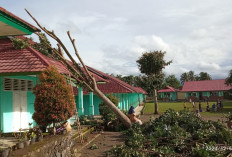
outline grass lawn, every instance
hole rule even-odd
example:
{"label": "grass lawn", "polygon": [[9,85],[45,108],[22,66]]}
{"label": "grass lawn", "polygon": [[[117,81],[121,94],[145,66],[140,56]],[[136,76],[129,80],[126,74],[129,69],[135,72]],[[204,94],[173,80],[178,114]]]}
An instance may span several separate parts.
{"label": "grass lawn", "polygon": [[[203,102],[201,103],[203,112],[201,112],[201,115],[205,115],[206,116],[208,115],[223,116],[223,114],[228,114],[228,112],[231,112],[232,114],[232,100],[226,100],[222,102],[224,107],[221,111],[211,112],[206,112],[206,102]],[[184,102],[159,102],[158,105],[158,110],[160,115],[170,108],[175,110],[178,111],[183,110],[184,108]],[[154,103],[146,103],[145,105],[144,114],[149,114],[154,113]],[[195,104],[195,109],[193,109],[192,104],[193,103],[186,102],[186,106],[188,110],[193,111],[194,111],[199,108],[199,104],[197,101]],[[217,102],[210,102],[210,108],[211,108],[213,103],[217,104],[215,103]]]}

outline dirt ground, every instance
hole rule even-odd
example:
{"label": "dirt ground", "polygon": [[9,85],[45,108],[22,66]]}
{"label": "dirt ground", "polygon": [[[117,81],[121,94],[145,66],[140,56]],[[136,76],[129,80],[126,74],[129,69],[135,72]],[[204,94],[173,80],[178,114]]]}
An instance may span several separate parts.
{"label": "dirt ground", "polygon": [[[124,144],[124,138],[120,132],[102,132],[100,136],[97,137],[94,141],[90,143],[86,146],[80,151],[80,156],[83,157],[103,157],[107,155],[107,151],[108,151],[115,145],[120,145]],[[96,149],[90,149],[94,147],[95,145],[96,147]]]}
{"label": "dirt ground", "polygon": [[[94,140],[83,148],[80,152],[80,156],[83,157],[101,157],[106,156],[107,151],[108,151],[115,145],[120,145],[124,144],[124,138],[120,132],[104,132],[101,134]],[[151,119],[159,117],[159,115],[147,114],[146,115],[142,115],[139,117],[142,121],[143,122],[149,121]],[[203,119],[207,121],[207,120],[211,120],[216,121],[219,119],[222,120],[221,117],[215,116],[202,116]],[[90,149],[94,144],[99,148],[96,149]]]}

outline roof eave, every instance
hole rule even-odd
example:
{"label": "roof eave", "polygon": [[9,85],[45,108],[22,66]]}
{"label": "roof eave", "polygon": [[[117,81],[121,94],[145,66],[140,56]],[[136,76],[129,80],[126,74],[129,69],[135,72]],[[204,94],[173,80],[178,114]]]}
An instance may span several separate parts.
{"label": "roof eave", "polygon": [[12,27],[13,27],[23,32],[25,32],[25,34],[29,35],[35,32],[40,32],[41,30],[36,27],[32,25],[20,18],[3,8],[1,6],[0,9],[0,21],[1,21]]}

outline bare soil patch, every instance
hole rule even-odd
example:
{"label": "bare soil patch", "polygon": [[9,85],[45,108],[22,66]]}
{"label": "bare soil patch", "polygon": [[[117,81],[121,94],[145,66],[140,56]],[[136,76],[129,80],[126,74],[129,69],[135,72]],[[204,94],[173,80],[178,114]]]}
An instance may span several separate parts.
{"label": "bare soil patch", "polygon": [[[124,144],[124,139],[123,135],[119,132],[102,132],[100,136],[97,137],[94,141],[90,143],[84,148],[80,151],[81,157],[102,157],[107,155],[107,151],[108,151],[115,145],[120,145]],[[91,149],[91,145],[92,146],[95,145],[99,148],[95,149]]]}

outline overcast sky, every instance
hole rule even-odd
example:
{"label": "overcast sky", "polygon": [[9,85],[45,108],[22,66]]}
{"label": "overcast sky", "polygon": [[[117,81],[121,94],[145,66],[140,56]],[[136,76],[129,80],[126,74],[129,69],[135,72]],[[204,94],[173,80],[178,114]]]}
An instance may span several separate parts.
{"label": "overcast sky", "polygon": [[64,41],[73,53],[73,50],[66,34],[66,30],[70,30],[72,35],[76,39],[78,49],[81,56],[86,64],[104,72],[125,75],[138,75],[139,71],[137,66],[136,61],[144,52],[159,50],[166,51],[165,61],[173,60],[173,63],[167,67],[164,71],[166,75],[175,74],[178,79],[182,73],[192,70],[197,74],[200,72],[207,72],[215,79],[226,78],[230,69],[232,69],[232,0],[135,0],[41,0],[0,0],[0,6],[36,26],[24,10],[24,8],[28,9],[35,18],[44,26],[55,31]]}

